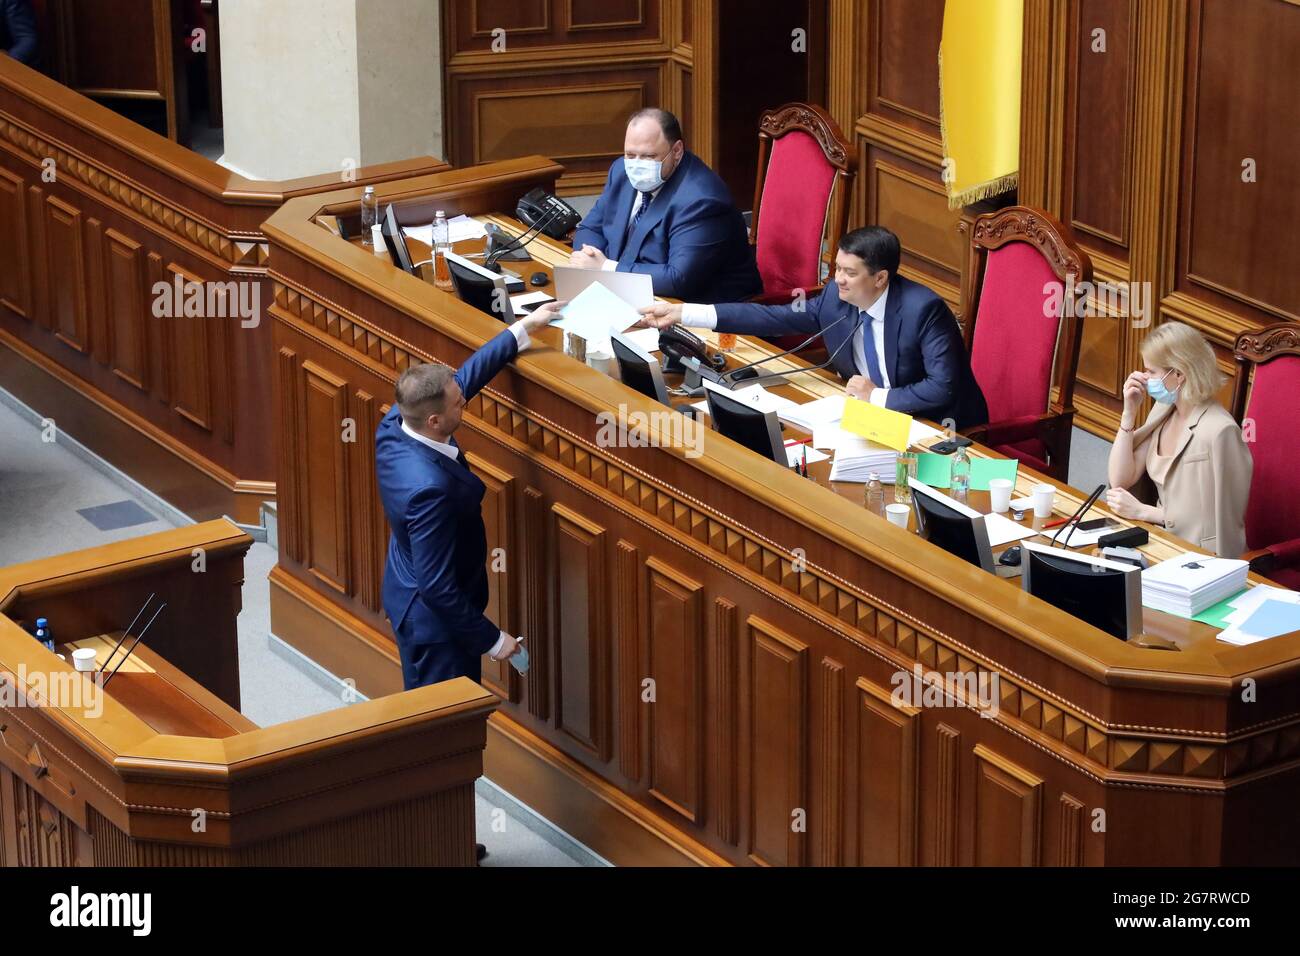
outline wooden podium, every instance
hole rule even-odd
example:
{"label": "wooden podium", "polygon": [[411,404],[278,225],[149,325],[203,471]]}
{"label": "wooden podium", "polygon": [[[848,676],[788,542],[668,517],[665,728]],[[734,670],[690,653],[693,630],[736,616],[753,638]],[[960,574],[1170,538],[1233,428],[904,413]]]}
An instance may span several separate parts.
{"label": "wooden podium", "polygon": [[[463,678],[261,729],[240,713],[236,620],[249,537],[229,522],[219,520],[0,570],[0,861],[9,866],[338,865],[474,865],[473,781],[481,774],[487,718],[497,705],[493,695]],[[58,647],[70,662],[72,647],[95,647],[101,665],[148,596],[168,604],[122,669],[106,683],[78,673],[24,630],[37,617],[49,618]]]}

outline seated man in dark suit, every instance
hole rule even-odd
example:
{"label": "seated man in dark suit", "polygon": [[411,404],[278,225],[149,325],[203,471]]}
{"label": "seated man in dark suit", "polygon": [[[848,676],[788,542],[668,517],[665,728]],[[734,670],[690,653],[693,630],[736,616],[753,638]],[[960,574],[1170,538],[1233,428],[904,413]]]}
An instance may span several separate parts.
{"label": "seated man in dark suit", "polygon": [[36,20],[30,0],[0,0],[0,51],[29,66],[34,65],[38,48]]}
{"label": "seated man in dark suit", "polygon": [[739,303],[713,306],[656,304],[644,310],[643,324],[661,328],[677,323],[735,333],[768,336],[820,333],[849,394],[894,410],[934,420],[958,430],[988,421],[987,405],[972,371],[957,322],[944,301],[932,290],[898,275],[901,248],[897,236],[884,227],[872,226],[851,231],[840,240],[834,279],[815,300],[782,305]]}
{"label": "seated man in dark suit", "polygon": [[632,115],[625,136],[625,154],[613,163],[603,193],[575,232],[571,265],[652,275],[655,294],[710,303],[740,300],[761,293],[762,285],[741,213],[734,207],[725,183],[697,157],[686,150],[677,118],[665,111],[649,108]]}
{"label": "seated man in dark suit", "polygon": [[375,457],[379,491],[391,532],[382,589],[382,601],[396,638],[406,690],[463,675],[479,681],[481,654],[489,653],[498,661],[515,655],[519,644],[484,616],[488,598],[486,534],[480,507],[486,486],[470,470],[452,434],[460,425],[465,404],[528,345],[529,334],[552,321],[561,303],[549,303],[508,327],[473,354],[455,374],[446,366],[430,364],[409,367],[397,380],[395,405],[378,426]]}

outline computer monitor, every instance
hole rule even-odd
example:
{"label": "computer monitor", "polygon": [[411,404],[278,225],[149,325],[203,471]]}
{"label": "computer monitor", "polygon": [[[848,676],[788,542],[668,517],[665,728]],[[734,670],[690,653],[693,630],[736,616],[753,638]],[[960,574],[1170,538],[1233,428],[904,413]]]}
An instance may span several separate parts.
{"label": "computer monitor", "polygon": [[446,258],[453,285],[459,298],[467,304],[508,324],[513,322],[515,317],[508,293],[506,277],[486,269],[458,255],[448,252]]}
{"label": "computer monitor", "polygon": [[409,252],[405,236],[398,222],[394,205],[390,203],[386,208],[381,223],[381,230],[384,240],[393,263],[397,265],[409,274],[418,276]]}
{"label": "computer monitor", "polygon": [[984,515],[924,483],[909,477],[908,482],[912,492],[913,507],[919,535],[946,551],[990,573],[996,573]]}
{"label": "computer monitor", "polygon": [[1141,582],[1141,570],[1136,566],[1030,542],[1022,542],[1022,587],[1028,593],[1122,640],[1128,640],[1141,635],[1143,627]]}
{"label": "computer monitor", "polygon": [[671,406],[666,384],[658,361],[636,345],[634,341],[619,332],[611,332],[611,339],[614,355],[619,367],[622,382],[637,391],[663,404]]}
{"label": "computer monitor", "polygon": [[726,396],[725,393],[713,388],[706,388],[706,397],[710,415],[716,429],[730,439],[788,468],[788,460],[780,434],[780,426],[775,412],[762,412]]}

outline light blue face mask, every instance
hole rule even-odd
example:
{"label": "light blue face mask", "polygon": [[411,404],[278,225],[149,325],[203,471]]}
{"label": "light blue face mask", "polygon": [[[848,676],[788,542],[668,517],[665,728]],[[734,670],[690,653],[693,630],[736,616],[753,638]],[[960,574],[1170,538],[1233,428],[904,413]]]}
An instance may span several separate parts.
{"label": "light blue face mask", "polygon": [[625,172],[631,185],[637,190],[643,192],[652,192],[662,186],[664,182],[662,175],[662,161],[646,159],[625,159]]}
{"label": "light blue face mask", "polygon": [[1146,384],[1149,396],[1158,403],[1171,404],[1177,400],[1178,389],[1169,390],[1164,383],[1164,378],[1170,374],[1172,369],[1159,379],[1148,379]]}
{"label": "light blue face mask", "polygon": [[527,649],[521,643],[517,653],[508,659],[511,664],[521,675],[526,674],[529,667],[529,657]]}

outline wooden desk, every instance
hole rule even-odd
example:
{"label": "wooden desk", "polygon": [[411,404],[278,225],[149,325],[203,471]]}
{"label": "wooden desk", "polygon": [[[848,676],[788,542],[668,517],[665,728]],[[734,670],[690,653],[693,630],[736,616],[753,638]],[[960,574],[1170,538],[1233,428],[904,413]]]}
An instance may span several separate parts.
{"label": "wooden desk", "polygon": [[[227,521],[214,521],[0,570],[0,865],[474,865],[473,783],[481,773],[487,718],[496,705],[493,696],[468,680],[453,681],[261,729],[238,711],[236,634],[243,556],[252,540]],[[66,657],[73,646],[94,646],[102,664],[134,611],[151,592],[168,604],[123,668],[105,683],[76,672],[16,623],[46,615]],[[197,552],[205,554],[206,568],[199,574],[193,564]],[[234,691],[221,685],[234,664]]]}
{"label": "wooden desk", "polygon": [[[865,512],[859,490],[820,487],[715,435],[692,457],[655,418],[649,447],[604,447],[596,416],[661,412],[662,407],[559,352],[551,331],[469,404],[459,438],[487,489],[483,505],[491,549],[499,547],[488,612],[501,627],[527,637],[533,666],[522,680],[507,665],[486,665],[483,682],[505,700],[491,724],[487,774],[616,862],[807,864],[1196,864],[1296,862],[1300,849],[1300,633],[1237,649],[1190,635],[1179,652],[1148,650],[1115,639]],[[501,324],[313,225],[314,215],[355,210],[359,190],[289,202],[266,223],[276,287],[277,411],[284,432],[280,561],[271,578],[275,632],[374,693],[399,687],[396,652],[378,600],[387,535],[375,490],[372,435],[402,369],[433,357],[457,366]],[[460,182],[460,204],[437,201],[449,214],[481,212],[470,176],[495,195],[505,163],[445,175]],[[963,674],[997,685],[998,714],[983,718],[964,705]],[[426,193],[450,181],[430,178],[380,188],[429,210]],[[918,669],[948,706],[918,706],[900,695]],[[357,442],[340,442],[338,422],[355,420]],[[1064,488],[1061,505],[1084,495]],[[495,207],[510,209],[520,190]]]}

